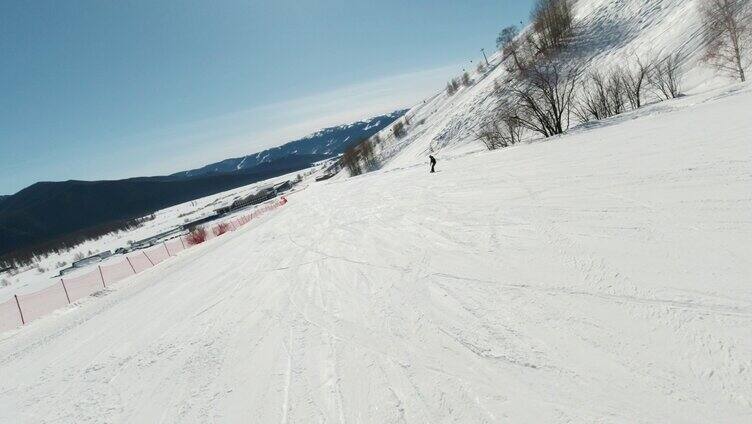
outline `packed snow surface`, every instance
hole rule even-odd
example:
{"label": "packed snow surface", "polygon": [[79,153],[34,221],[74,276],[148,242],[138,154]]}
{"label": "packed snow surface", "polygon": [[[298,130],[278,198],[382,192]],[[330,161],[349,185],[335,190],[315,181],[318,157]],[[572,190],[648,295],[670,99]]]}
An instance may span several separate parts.
{"label": "packed snow surface", "polygon": [[729,89],[655,105],[559,138],[498,151],[439,156],[438,173],[429,175],[425,164],[317,184],[290,197],[287,207],[123,282],[108,291],[0,337],[0,423],[373,422],[453,422],[752,423],[752,154],[749,85]]}

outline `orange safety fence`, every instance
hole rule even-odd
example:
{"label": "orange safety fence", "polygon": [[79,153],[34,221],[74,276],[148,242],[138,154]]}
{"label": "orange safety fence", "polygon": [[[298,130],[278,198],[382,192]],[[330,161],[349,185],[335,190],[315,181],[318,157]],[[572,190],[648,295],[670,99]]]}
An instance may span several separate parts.
{"label": "orange safety fence", "polygon": [[134,269],[135,273],[139,273],[149,268],[154,267],[150,260],[143,251],[142,251],[137,254],[131,256],[127,256],[126,260]]}
{"label": "orange safety fence", "polygon": [[23,324],[23,322],[21,318],[19,306],[15,297],[0,303],[0,332],[15,328]]}
{"label": "orange safety fence", "polygon": [[155,246],[150,249],[144,251],[144,253],[154,266],[158,264],[162,262],[170,257],[169,253],[166,248],[164,244],[159,245]]}
{"label": "orange safety fence", "polygon": [[72,302],[88,296],[105,288],[105,284],[100,273],[99,268],[82,275],[67,279],[62,279],[63,288],[67,291],[69,301]]}
{"label": "orange safety fence", "polygon": [[[193,246],[188,243],[187,238],[181,236],[146,250],[125,257],[121,262],[97,266],[88,273],[74,277],[62,278],[50,286],[33,293],[18,295],[0,303],[0,332],[15,328],[106,288],[108,284],[112,284],[144,271]],[[256,209],[252,213],[231,219],[206,230],[206,241],[220,236],[225,232],[237,230],[262,214],[282,206],[287,203],[286,197],[281,197],[279,201]]]}
{"label": "orange safety fence", "polygon": [[23,312],[23,322],[27,323],[36,319],[68,304],[68,300],[63,285],[59,282],[37,292],[24,295],[18,295],[17,297],[20,307]]}
{"label": "orange safety fence", "polygon": [[103,281],[106,285],[114,283],[119,281],[125,278],[135,274],[135,270],[131,267],[127,261],[121,261],[114,264],[104,265],[100,265],[99,268],[101,271]]}
{"label": "orange safety fence", "polygon": [[181,251],[185,250],[185,243],[183,242],[182,237],[174,239],[165,242],[165,246],[170,256],[174,256]]}

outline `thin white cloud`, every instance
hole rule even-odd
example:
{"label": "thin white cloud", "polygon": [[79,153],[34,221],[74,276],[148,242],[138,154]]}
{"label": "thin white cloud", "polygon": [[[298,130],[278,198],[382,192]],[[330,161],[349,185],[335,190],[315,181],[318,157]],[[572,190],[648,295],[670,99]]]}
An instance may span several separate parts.
{"label": "thin white cloud", "polygon": [[[460,69],[461,64],[408,73],[343,87],[332,91],[253,108],[228,115],[204,120],[133,138],[133,149],[146,152],[147,148],[155,159],[148,162],[139,161],[140,166],[130,168],[127,176],[134,176],[133,172],[148,174],[168,173],[204,165],[222,159],[250,154],[306,135],[324,127],[346,123],[411,106],[442,89],[444,83]],[[152,154],[155,147],[163,152],[171,154]]]}

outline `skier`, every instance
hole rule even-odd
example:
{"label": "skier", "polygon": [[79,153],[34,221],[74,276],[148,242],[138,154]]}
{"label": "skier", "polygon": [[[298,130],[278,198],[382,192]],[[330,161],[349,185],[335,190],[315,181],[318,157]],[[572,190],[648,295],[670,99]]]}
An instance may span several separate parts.
{"label": "skier", "polygon": [[431,155],[429,155],[431,168],[430,171],[432,173],[436,172],[435,171],[435,167],[437,162],[435,158]]}

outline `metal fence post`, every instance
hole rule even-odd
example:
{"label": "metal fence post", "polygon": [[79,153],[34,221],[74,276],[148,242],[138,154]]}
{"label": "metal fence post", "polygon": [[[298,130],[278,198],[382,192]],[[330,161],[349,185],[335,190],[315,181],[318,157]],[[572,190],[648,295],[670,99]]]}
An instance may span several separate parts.
{"label": "metal fence post", "polygon": [[154,264],[145,252],[145,251],[142,250],[142,252],[147,259],[150,263],[153,268]]}
{"label": "metal fence post", "polygon": [[135,268],[133,266],[129,258],[129,257],[126,256],[126,259],[132,270],[134,275],[136,274]]}
{"label": "metal fence post", "polygon": [[17,305],[21,320],[23,325],[25,324],[25,320],[21,309],[19,300],[17,295],[14,295]]}
{"label": "metal fence post", "polygon": [[61,284],[63,287],[66,297],[67,300],[69,304],[71,303],[69,295],[63,279],[61,277]]}
{"label": "metal fence post", "polygon": [[101,280],[104,288],[106,288],[106,285],[103,276],[103,274],[102,269],[100,264],[98,267],[100,275]]}

